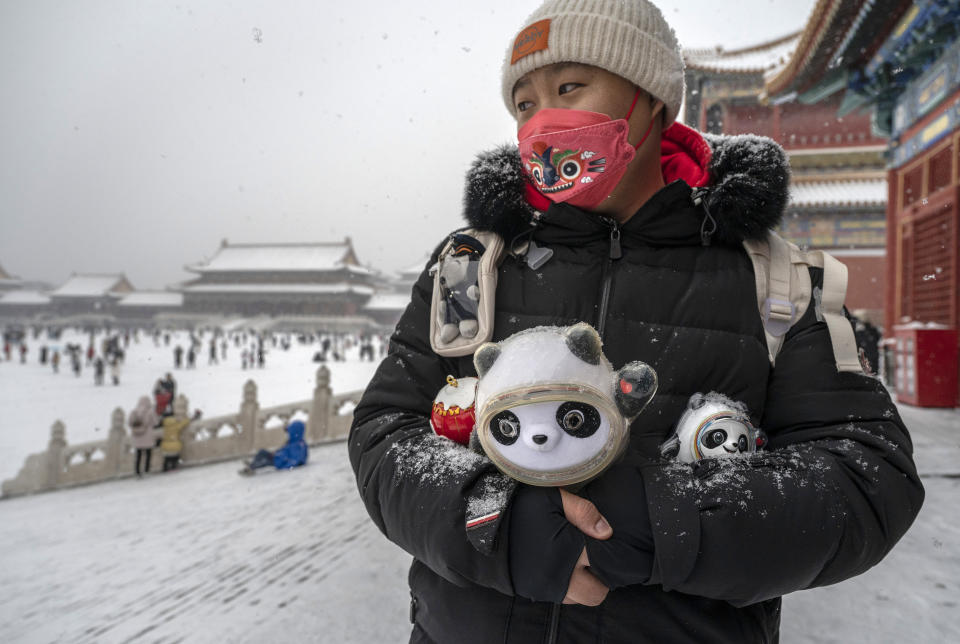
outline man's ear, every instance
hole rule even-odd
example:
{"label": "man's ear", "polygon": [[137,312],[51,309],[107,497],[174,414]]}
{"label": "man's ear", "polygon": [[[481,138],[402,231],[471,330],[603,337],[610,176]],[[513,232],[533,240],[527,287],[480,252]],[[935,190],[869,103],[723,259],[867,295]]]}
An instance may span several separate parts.
{"label": "man's ear", "polygon": [[659,99],[654,99],[654,103],[651,112],[651,120],[654,120],[659,115],[661,119],[665,119],[666,112],[665,111],[665,105],[663,101]]}

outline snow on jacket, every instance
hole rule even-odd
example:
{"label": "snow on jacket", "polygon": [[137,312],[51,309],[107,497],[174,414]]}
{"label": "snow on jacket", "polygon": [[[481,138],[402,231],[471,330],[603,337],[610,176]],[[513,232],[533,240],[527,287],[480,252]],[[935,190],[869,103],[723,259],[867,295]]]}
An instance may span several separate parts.
{"label": "snow on jacket", "polygon": [[300,421],[293,421],[287,425],[286,430],[288,434],[288,440],[286,444],[275,452],[273,461],[276,469],[287,469],[304,465],[307,461],[308,457],[308,447],[306,443],[303,439],[305,428],[304,423]]}
{"label": "snow on jacket", "polygon": [[[613,537],[603,542],[587,539],[564,520],[557,490],[513,485],[486,459],[432,434],[428,420],[433,399],[447,378],[474,375],[471,356],[452,359],[433,354],[427,334],[432,280],[424,271],[391,340],[390,348],[355,411],[348,447],[362,498],[378,529],[415,558],[410,573],[415,642],[564,642],[764,642],[778,638],[780,595],[844,580],[876,565],[906,531],[922,505],[923,491],[914,466],[909,435],[881,382],[864,375],[837,372],[826,324],[818,320],[815,305],[788,332],[774,368],[769,364],[751,262],[740,244],[778,226],[787,200],[789,172],[783,151],[771,140],[755,136],[707,137],[676,124],[665,136],[663,169],[668,183],[623,226],[565,204],[550,205],[536,218],[524,195],[526,187],[514,145],[479,156],[468,177],[465,208],[468,225],[501,233],[508,241],[526,234],[554,255],[535,271],[520,257],[508,255],[499,269],[494,341],[533,326],[589,322],[602,333],[605,353],[616,367],[640,359],[655,368],[661,385],[656,396],[632,425],[628,455],[579,493],[593,501],[613,526]],[[749,458],[704,460],[693,466],[662,460],[657,452],[692,393],[717,391],[746,404],[753,420],[769,434],[769,449]],[[593,572],[612,590],[600,607],[561,604],[575,559],[586,544]],[[690,185],[676,177],[705,178],[697,169],[710,171],[704,208],[693,203]],[[810,269],[814,285],[822,283],[822,270]]]}
{"label": "snow on jacket", "polygon": [[153,448],[156,440],[156,433],[154,429],[157,424],[158,418],[148,397],[144,396],[139,399],[137,407],[129,414],[128,422],[132,437],[131,441],[134,448],[145,449]]}

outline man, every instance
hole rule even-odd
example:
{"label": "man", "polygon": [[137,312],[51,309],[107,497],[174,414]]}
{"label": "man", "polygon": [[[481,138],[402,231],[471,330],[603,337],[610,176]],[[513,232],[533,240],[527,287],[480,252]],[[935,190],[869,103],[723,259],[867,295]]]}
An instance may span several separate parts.
{"label": "man", "polygon": [[[513,484],[485,459],[433,434],[428,421],[432,400],[448,376],[473,376],[472,355],[449,359],[435,354],[430,341],[431,278],[422,274],[383,361],[356,410],[348,448],[366,509],[383,533],[415,557],[410,573],[412,642],[764,642],[778,639],[781,594],[845,580],[877,563],[905,532],[922,505],[923,492],[912,461],[910,438],[882,385],[864,374],[839,372],[817,301],[791,326],[772,366],[758,309],[755,277],[743,241],[762,239],[778,225],[787,201],[788,169],[782,149],[762,137],[705,138],[675,122],[683,94],[683,65],[677,41],[657,8],[643,0],[548,0],[512,39],[503,68],[503,99],[517,120],[519,148],[507,147],[480,156],[468,176],[464,215],[474,229],[497,232],[509,245],[498,272],[493,340],[539,325],[594,324],[615,367],[640,359],[656,369],[661,387],[631,428],[631,445],[624,459],[577,492]],[[717,392],[743,404],[769,437],[768,449],[748,458],[705,459],[689,467],[660,457],[658,446],[667,438],[691,394]],[[810,270],[814,286],[822,285],[822,270]],[[530,256],[530,249],[549,249],[549,255]]]}

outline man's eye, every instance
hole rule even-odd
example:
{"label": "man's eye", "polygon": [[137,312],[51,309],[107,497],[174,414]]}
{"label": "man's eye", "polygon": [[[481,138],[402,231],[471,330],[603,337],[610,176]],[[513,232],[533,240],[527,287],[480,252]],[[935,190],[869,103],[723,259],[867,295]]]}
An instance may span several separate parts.
{"label": "man's eye", "polygon": [[522,101],[517,104],[517,108],[518,112],[523,112],[532,107],[532,101]]}
{"label": "man's eye", "polygon": [[560,86],[558,90],[558,94],[562,95],[574,90],[582,85],[578,83],[565,83]]}

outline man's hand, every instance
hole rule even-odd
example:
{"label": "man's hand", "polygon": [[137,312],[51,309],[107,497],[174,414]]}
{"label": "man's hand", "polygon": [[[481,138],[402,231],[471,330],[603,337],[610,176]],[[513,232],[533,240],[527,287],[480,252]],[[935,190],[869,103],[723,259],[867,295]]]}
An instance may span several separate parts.
{"label": "man's hand", "polygon": [[[612,534],[612,528],[591,502],[560,488],[563,509],[566,519],[586,536],[600,540],[608,539]],[[596,606],[603,602],[609,590],[589,569],[589,560],[585,546],[572,573],[566,596],[564,596],[563,604],[577,604]]]}
{"label": "man's hand", "polygon": [[563,604],[580,604],[590,606],[600,605],[604,600],[609,590],[598,578],[589,571],[589,560],[585,546],[571,576],[570,583],[566,595],[563,600]]}
{"label": "man's hand", "polygon": [[567,521],[582,532],[585,536],[600,540],[608,539],[612,534],[612,529],[593,503],[585,499],[560,488],[560,492],[563,510]]}

